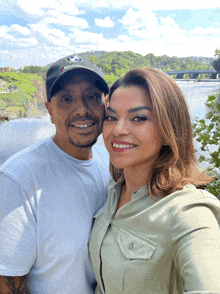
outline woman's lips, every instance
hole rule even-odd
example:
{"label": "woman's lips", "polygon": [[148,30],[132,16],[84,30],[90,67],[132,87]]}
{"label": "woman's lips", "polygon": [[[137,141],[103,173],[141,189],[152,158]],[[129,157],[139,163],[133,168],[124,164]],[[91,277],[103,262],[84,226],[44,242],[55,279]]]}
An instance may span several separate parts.
{"label": "woman's lips", "polygon": [[129,142],[123,141],[118,141],[114,140],[110,143],[112,143],[112,150],[115,152],[122,152],[127,150],[131,150],[133,148],[137,146],[138,145],[133,144]]}

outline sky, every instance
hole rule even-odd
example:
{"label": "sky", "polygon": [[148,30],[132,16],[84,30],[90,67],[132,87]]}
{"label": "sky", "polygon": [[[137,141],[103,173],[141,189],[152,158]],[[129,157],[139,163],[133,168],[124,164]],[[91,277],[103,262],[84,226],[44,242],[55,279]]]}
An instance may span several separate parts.
{"label": "sky", "polygon": [[215,48],[220,48],[220,0],[95,0],[0,0],[0,66],[10,66],[16,68],[32,65],[44,66],[70,54],[75,54],[88,51],[132,51],[144,56],[149,53],[159,56],[164,55],[181,57],[196,56],[214,57]]}

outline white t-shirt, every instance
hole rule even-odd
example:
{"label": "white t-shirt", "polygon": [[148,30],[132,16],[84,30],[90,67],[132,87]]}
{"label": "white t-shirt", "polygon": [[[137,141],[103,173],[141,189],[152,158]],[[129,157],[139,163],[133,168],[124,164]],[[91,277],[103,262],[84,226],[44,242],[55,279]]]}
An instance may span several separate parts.
{"label": "white t-shirt", "polygon": [[88,242],[94,214],[105,203],[107,196],[107,188],[110,177],[109,170],[109,158],[106,150],[98,145],[93,145],[93,156],[91,160],[78,160],[70,156],[58,147],[50,137],[16,154],[6,161],[0,168],[0,275],[7,276],[22,276],[28,274],[27,285],[31,294],[89,294],[94,292],[95,280],[88,253]]}

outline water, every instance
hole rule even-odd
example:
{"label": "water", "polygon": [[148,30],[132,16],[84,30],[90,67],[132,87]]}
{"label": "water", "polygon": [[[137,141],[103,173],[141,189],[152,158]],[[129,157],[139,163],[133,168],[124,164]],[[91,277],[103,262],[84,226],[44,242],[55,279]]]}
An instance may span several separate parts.
{"label": "water", "polygon": [[[53,124],[51,124],[49,116],[39,119],[20,119],[14,120],[0,124],[0,165],[8,158],[15,153],[31,145],[36,143],[45,138],[54,134],[55,132],[55,128]],[[220,87],[220,82],[208,82],[178,81],[177,83],[180,87],[184,94],[188,104],[190,113],[192,120],[196,117],[205,118],[206,108],[204,104],[208,96],[217,91]],[[103,140],[101,135],[98,140],[98,144],[104,145]]]}
{"label": "water", "polygon": [[220,83],[218,82],[197,82],[191,81],[187,82],[182,81],[178,81],[177,83],[181,89],[186,99],[189,109],[189,110],[192,120],[196,117],[203,118],[204,118],[207,110],[206,106],[204,104],[206,101],[209,95],[210,95],[219,91],[217,90],[220,90]]}

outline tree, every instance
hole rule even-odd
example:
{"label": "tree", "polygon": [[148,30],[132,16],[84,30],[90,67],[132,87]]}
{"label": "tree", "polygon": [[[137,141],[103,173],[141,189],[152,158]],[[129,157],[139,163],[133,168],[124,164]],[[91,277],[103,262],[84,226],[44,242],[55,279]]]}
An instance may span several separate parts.
{"label": "tree", "polygon": [[216,177],[216,179],[207,185],[207,190],[211,192],[214,196],[220,196],[220,144],[219,146],[220,138],[220,94],[216,95],[209,96],[205,104],[209,109],[208,113],[206,114],[205,119],[201,119],[195,118],[195,124],[193,125],[194,129],[194,136],[201,145],[201,150],[203,154],[199,156],[199,162],[207,162],[209,165],[207,169],[210,173]]}
{"label": "tree", "polygon": [[212,64],[215,70],[219,73],[220,73],[220,49],[216,49],[215,52],[214,56],[215,54],[216,59],[213,60]]}
{"label": "tree", "polygon": [[220,58],[220,49],[216,49],[214,54],[216,58]]}
{"label": "tree", "polygon": [[220,73],[220,58],[213,60],[212,64],[215,70],[219,73]]}

